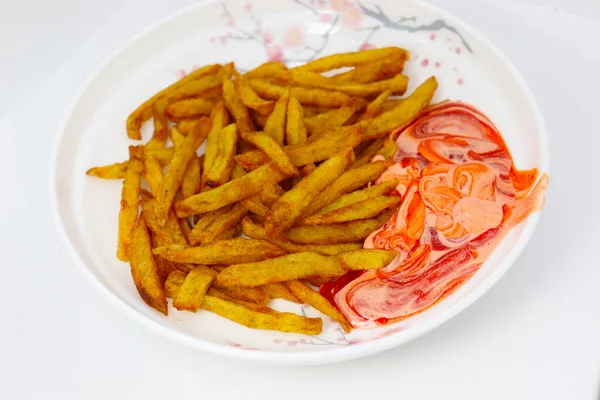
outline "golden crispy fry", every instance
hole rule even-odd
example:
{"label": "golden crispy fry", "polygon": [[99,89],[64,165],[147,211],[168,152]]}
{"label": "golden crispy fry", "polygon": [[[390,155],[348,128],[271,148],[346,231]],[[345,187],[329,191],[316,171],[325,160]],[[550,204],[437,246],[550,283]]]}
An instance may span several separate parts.
{"label": "golden crispy fry", "polygon": [[401,104],[405,99],[403,98],[388,98],[382,103],[381,108],[381,113],[383,113],[391,110],[395,108]]}
{"label": "golden crispy fry", "polygon": [[203,265],[198,265],[193,270],[188,273],[173,300],[173,306],[179,310],[185,310],[195,312],[199,309],[206,293],[217,275],[215,271]]}
{"label": "golden crispy fry", "polygon": [[203,172],[201,186],[202,191],[206,186],[206,180],[208,171],[211,169],[218,152],[219,144],[219,137],[222,130],[229,123],[229,115],[223,102],[219,102],[214,108],[211,113],[211,129],[207,137],[207,140],[203,166]]}
{"label": "golden crispy fry", "polygon": [[175,270],[170,273],[165,281],[164,286],[166,297],[171,298],[175,298],[177,294],[187,275],[185,272],[179,270]]}
{"label": "golden crispy fry", "polygon": [[255,195],[248,198],[241,200],[241,202],[247,210],[256,214],[264,217],[269,210],[269,208],[264,206],[259,197],[259,195]]}
{"label": "golden crispy fry", "polygon": [[[340,107],[350,101],[351,97],[344,93],[336,91],[326,90],[315,88],[308,88],[293,86],[290,89],[290,95],[295,96],[302,105],[317,105],[331,107]],[[258,95],[266,99],[272,100],[276,100],[285,95],[286,91],[285,87],[272,84],[262,80],[253,79],[248,82]]]}
{"label": "golden crispy fry", "polygon": [[203,98],[189,98],[173,102],[166,107],[166,113],[170,119],[197,118],[210,114],[215,105],[212,101],[207,100]]}
{"label": "golden crispy fry", "polygon": [[382,196],[360,201],[339,209],[326,213],[313,215],[303,220],[301,225],[319,225],[332,224],[371,218],[377,216],[383,211],[398,204],[400,200],[398,196]]}
{"label": "golden crispy fry", "polygon": [[288,177],[280,171],[275,164],[271,163],[250,172],[242,177],[234,179],[218,187],[208,191],[199,193],[184,200],[175,203],[175,209],[176,213],[179,218],[195,214],[205,213],[239,201],[243,199],[254,195],[260,192],[264,187],[266,183],[275,182],[279,182]]}
{"label": "golden crispy fry", "polygon": [[286,137],[286,141],[288,145],[297,145],[305,143],[307,140],[307,132],[304,123],[303,109],[301,105],[293,94],[289,98],[287,110]]}
{"label": "golden crispy fry", "polygon": [[236,145],[238,141],[238,128],[236,124],[230,124],[224,128],[219,135],[217,154],[212,165],[204,176],[206,185],[212,187],[220,186],[230,180],[233,166],[235,162],[234,158],[236,150]]}
{"label": "golden crispy fry", "polygon": [[367,105],[364,113],[360,117],[357,121],[361,121],[374,118],[379,115],[382,111],[384,102],[392,93],[390,90],[386,90],[380,94],[380,95]]}
{"label": "golden crispy fry", "polygon": [[340,324],[344,331],[349,332],[352,328],[350,324],[346,319],[343,314],[336,309],[328,300],[302,282],[296,281],[291,281],[286,283],[291,292],[304,303],[310,305],[322,313],[333,319]]}
{"label": "golden crispy fry", "polygon": [[402,57],[408,60],[408,51],[397,47],[388,47],[344,53],[340,53],[320,58],[294,68],[294,70],[300,70],[316,72],[322,72],[347,67],[354,67],[374,62],[375,60],[394,57]]}
{"label": "golden crispy fry", "polygon": [[190,243],[197,244],[199,240],[201,232],[215,220],[220,217],[225,215],[232,209],[233,205],[228,205],[213,211],[208,212],[202,215],[195,224],[190,235]]}
{"label": "golden crispy fry", "polygon": [[305,178],[289,191],[279,198],[265,218],[265,226],[268,236],[279,236],[294,224],[298,220],[314,198],[342,174],[345,169],[354,161],[354,154],[352,149],[348,148],[333,156],[316,168],[312,174]]}
{"label": "golden crispy fry", "polygon": [[227,231],[237,225],[247,213],[247,209],[240,203],[236,203],[230,211],[218,217],[214,220],[203,230],[197,235],[192,234],[192,244],[199,244],[197,243],[206,244],[212,242],[221,234]]}
{"label": "golden crispy fry", "polygon": [[325,245],[313,244],[296,244],[280,238],[271,238],[267,237],[264,227],[254,224],[249,218],[245,217],[242,221],[242,232],[248,237],[254,239],[260,239],[268,241],[283,249],[289,253],[310,252],[314,252],[323,255],[333,255],[348,251],[354,250],[362,248],[362,243],[323,244]]}
{"label": "golden crispy fry", "polygon": [[398,255],[398,251],[394,250],[366,249],[357,250],[348,252],[339,255],[338,259],[345,268],[351,270],[358,270],[379,269],[383,268],[393,261]]}
{"label": "golden crispy fry", "polygon": [[172,204],[177,191],[181,185],[189,162],[196,154],[196,150],[205,139],[209,132],[211,121],[204,116],[197,124],[193,131],[186,137],[184,142],[176,152],[161,182],[160,189],[156,196],[157,201],[155,206],[156,210],[157,218],[160,224],[165,224]]}
{"label": "golden crispy fry", "polygon": [[385,140],[380,149],[377,151],[376,156],[384,157],[383,158],[383,159],[388,160],[392,159],[393,157],[396,153],[398,149],[398,147],[395,141],[391,139],[386,139],[388,140]]}
{"label": "golden crispy fry", "polygon": [[317,287],[319,287],[324,284],[332,281],[338,278],[331,278],[317,277],[319,278],[315,278],[305,279],[304,282],[310,285]]}
{"label": "golden crispy fry", "polygon": [[268,78],[277,76],[286,71],[287,67],[282,63],[275,61],[270,62],[266,62],[244,74],[245,79]]}
{"label": "golden crispy fry", "polygon": [[346,82],[369,83],[388,79],[402,72],[406,58],[404,54],[397,57],[392,57],[380,59],[370,63],[358,66],[348,71],[334,75],[331,79],[337,82]]}
{"label": "golden crispy fry", "polygon": [[289,158],[278,143],[270,136],[262,132],[250,132],[248,133],[242,133],[243,139],[257,147],[258,149],[263,151],[277,166],[285,175],[298,175],[298,170],[291,162]]}
{"label": "golden crispy fry", "polygon": [[319,318],[309,318],[290,313],[278,312],[275,314],[269,314],[253,311],[246,308],[241,305],[211,296],[205,296],[204,300],[202,304],[202,308],[215,313],[223,317],[248,327],[256,329],[271,330],[276,330],[284,332],[294,332],[313,335],[321,333],[322,328],[322,320]]}
{"label": "golden crispy fry", "polygon": [[[259,312],[267,314],[277,314],[277,311],[267,306],[268,301],[259,303],[246,301],[239,298],[233,297],[225,293],[226,291],[216,289],[211,287],[208,291],[207,295],[238,304],[250,310]],[[235,288],[238,289],[256,289],[254,288]]]}
{"label": "golden crispy fry", "polygon": [[148,190],[141,188],[140,191],[140,202],[142,201],[146,201],[153,200],[153,195]]}
{"label": "golden crispy fry", "polygon": [[199,193],[201,185],[201,169],[202,161],[200,157],[194,156],[189,163],[181,186],[181,190],[182,198],[187,198],[198,193]]}
{"label": "golden crispy fry", "polygon": [[176,152],[181,146],[184,142],[187,135],[185,135],[175,126],[171,128],[170,135],[173,145],[174,148]]}
{"label": "golden crispy fry", "polygon": [[234,84],[242,103],[247,107],[254,110],[261,115],[268,116],[272,113],[276,102],[265,100],[259,97],[249,84],[245,78],[236,73],[235,74],[235,79]]}
{"label": "golden crispy fry", "polygon": [[234,302],[245,302],[262,305],[268,305],[270,298],[262,288],[250,288],[227,286],[221,284],[215,281],[212,285],[222,293],[232,298]]}
{"label": "golden crispy fry", "polygon": [[144,177],[149,186],[151,191],[154,195],[158,192],[163,176],[163,171],[161,166],[158,160],[155,155],[145,156],[143,163],[144,165]]}
{"label": "golden crispy fry", "polygon": [[302,70],[296,70],[292,69],[286,75],[284,79],[293,84],[304,87],[311,87],[344,93],[351,96],[360,97],[369,97],[376,96],[385,91],[390,90],[395,94],[403,94],[406,90],[408,82],[408,77],[399,73],[391,79],[382,80],[369,83],[359,83],[343,81],[337,81],[313,72]]}
{"label": "golden crispy fry", "polygon": [[192,228],[187,218],[183,218],[178,220],[180,225],[181,231],[188,244],[189,242],[189,236],[191,232]]}
{"label": "golden crispy fry", "polygon": [[241,228],[240,224],[238,224],[226,231],[218,235],[215,240],[222,240],[234,238],[240,236],[241,232]]}
{"label": "golden crispy fry", "polygon": [[344,275],[346,271],[336,257],[331,257],[323,256],[317,253],[304,252],[300,253],[291,254],[259,262],[248,263],[232,265],[218,274],[217,281],[221,284],[227,286],[254,287],[260,286],[275,282],[283,282],[298,279],[308,278],[320,276],[331,277]]}
{"label": "golden crispy fry", "polygon": [[285,235],[287,239],[293,242],[304,244],[330,244],[354,242],[364,240],[369,234],[378,229],[392,216],[393,210],[381,214],[376,218],[329,225],[299,226],[290,229]]}
{"label": "golden crispy fry", "polygon": [[273,182],[269,182],[269,183],[265,185],[263,189],[258,195],[260,200],[267,208],[271,208],[281,196],[285,193],[277,183]]}
{"label": "golden crispy fry", "polygon": [[[259,130],[263,130],[263,132],[267,122],[267,121],[270,116],[263,116],[259,114],[255,111],[253,110],[249,110],[250,116],[253,122],[256,129]],[[276,106],[277,102],[275,102]]]}
{"label": "golden crispy fry", "polygon": [[163,314],[167,315],[168,311],[164,289],[158,273],[157,266],[152,251],[152,243],[144,220],[140,219],[133,233],[133,242],[130,265],[132,277],[140,297],[150,306]]}
{"label": "golden crispy fry", "polygon": [[353,98],[351,101],[340,108],[336,108],[311,117],[305,117],[304,120],[305,125],[308,132],[324,131],[326,130],[344,125],[353,115],[365,107],[365,100],[358,98]]}
{"label": "golden crispy fry", "polygon": [[[361,133],[360,128],[352,127],[352,128],[339,134],[332,134],[323,136],[301,145],[284,146],[283,149],[290,159],[293,164],[298,167],[317,162],[322,161],[343,150],[349,147],[357,147],[361,140]],[[254,169],[268,162],[270,158],[263,152],[258,150],[242,154],[235,157],[236,162],[247,169]]]}
{"label": "golden crispy fry", "polygon": [[161,100],[165,101],[168,105],[179,100],[199,96],[205,91],[219,87],[221,84],[223,79],[228,79],[231,74],[231,67],[227,68],[224,68],[216,74],[208,75],[201,77],[197,79],[181,85],[174,89],[164,96]]}
{"label": "golden crispy fry", "polygon": [[178,121],[177,122],[176,126],[179,131],[180,132],[185,136],[186,136],[193,130],[199,119],[193,118],[189,118],[191,119],[185,119]]}
{"label": "golden crispy fry", "polygon": [[143,170],[143,164],[144,150],[143,146],[130,146],[129,149],[130,158],[122,189],[121,200],[121,205],[119,215],[117,256],[120,261],[130,261],[132,250],[132,238],[136,223],[138,212],[139,197],[141,182],[141,177]]}
{"label": "golden crispy fry", "polygon": [[328,213],[332,211],[337,210],[355,203],[365,200],[388,194],[394,190],[399,183],[395,180],[388,180],[372,186],[368,188],[343,195],[328,205],[319,210],[316,214]]}
{"label": "golden crispy fry", "polygon": [[357,168],[363,166],[367,164],[372,160],[375,155],[381,148],[386,140],[387,139],[384,137],[377,139],[370,142],[365,142],[360,145],[367,144],[357,155],[356,160],[352,166],[352,168]]}
{"label": "golden crispy fry", "polygon": [[239,263],[260,261],[266,259],[284,255],[285,251],[278,247],[265,241],[257,240],[249,240],[242,238],[234,238],[232,239],[220,240],[201,247],[187,247],[179,245],[173,245],[160,247],[153,250],[153,254],[160,255],[169,260],[179,263],[187,263],[211,265],[219,265],[217,264],[229,265]]}
{"label": "golden crispy fry", "polygon": [[265,285],[261,287],[267,294],[271,299],[282,299],[290,301],[296,303],[300,302],[291,292],[287,286],[282,283],[276,282]]}
{"label": "golden crispy fry", "polygon": [[[129,162],[130,161],[123,161],[125,162],[116,163],[104,166],[90,168],[86,173],[87,175],[106,179],[124,179]],[[162,167],[171,161],[174,153],[174,148],[172,147],[154,150],[145,150],[144,154],[146,158],[151,155],[156,156]]]}
{"label": "golden crispy fry", "polygon": [[152,109],[157,100],[163,96],[168,94],[176,88],[206,75],[213,75],[217,73],[222,69],[222,65],[215,64],[213,65],[208,65],[193,72],[166,88],[156,94],[147,100],[129,115],[126,126],[129,138],[137,140],[141,140],[141,133],[140,129],[142,124],[152,116]]}
{"label": "golden crispy fry", "polygon": [[142,208],[142,215],[144,218],[145,222],[155,236],[158,244],[163,246],[166,245],[174,244],[175,242],[167,226],[160,226],[156,217],[154,210],[154,206],[155,200],[141,202]]}
{"label": "golden crispy fry", "polygon": [[168,124],[166,114],[165,112],[166,104],[163,100],[158,100],[155,104],[153,108],[153,120],[154,130],[153,135],[149,142],[145,146],[145,150],[153,150],[157,149],[164,148],[166,141],[168,137]]}
{"label": "golden crispy fry", "polygon": [[305,218],[315,213],[325,206],[337,199],[341,195],[352,191],[363,186],[368,183],[378,178],[391,164],[385,161],[370,163],[358,168],[351,169],[345,172],[329,185],[326,190],[319,193],[305,210],[303,214]]}
{"label": "golden crispy fry", "polygon": [[233,82],[232,82],[227,78],[222,80],[223,90],[223,98],[225,105],[233,117],[240,131],[245,132],[251,132],[255,130],[246,107],[243,103],[235,89]]}

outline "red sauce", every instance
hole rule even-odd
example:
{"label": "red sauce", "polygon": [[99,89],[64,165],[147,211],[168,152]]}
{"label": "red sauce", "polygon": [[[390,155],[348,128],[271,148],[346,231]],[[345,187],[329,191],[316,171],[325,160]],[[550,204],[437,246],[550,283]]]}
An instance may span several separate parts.
{"label": "red sauce", "polygon": [[548,181],[546,173],[538,181],[538,170],[521,171],[516,169],[509,151],[500,134],[491,121],[474,107],[458,102],[446,102],[428,109],[411,124],[391,133],[398,146],[393,165],[378,179],[377,183],[390,179],[399,179],[397,190],[402,197],[401,205],[395,215],[380,229],[372,233],[364,242],[364,248],[394,249],[399,251],[399,256],[389,265],[378,271],[353,272],[321,287],[320,293],[331,300],[355,327],[381,325],[411,317],[433,306],[451,293],[474,275],[507,233],[534,212],[542,208]]}

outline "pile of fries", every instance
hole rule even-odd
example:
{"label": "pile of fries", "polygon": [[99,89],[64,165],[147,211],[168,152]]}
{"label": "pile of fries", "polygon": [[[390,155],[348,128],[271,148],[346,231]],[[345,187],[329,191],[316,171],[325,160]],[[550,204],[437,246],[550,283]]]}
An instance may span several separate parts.
{"label": "pile of fries", "polygon": [[[268,62],[242,75],[236,71],[233,64],[204,66],[148,99],[127,118],[127,133],[130,139],[141,140],[141,125],[152,118],[155,132],[145,145],[129,146],[129,161],[90,169],[86,174],[107,179],[124,179],[119,218],[117,258],[130,263],[133,280],[143,301],[160,312],[168,314],[167,297],[178,310],[206,310],[252,328],[316,334],[322,330],[322,320],[274,310],[268,306],[272,298],[310,305],[339,323],[347,332],[352,328],[341,313],[312,287],[335,279],[350,271],[382,268],[396,257],[396,251],[362,249],[362,241],[391,218],[400,201],[395,180],[372,184],[389,166],[397,147],[387,134],[411,120],[429,104],[438,84],[432,76],[407,97],[399,98],[406,90],[408,78],[401,73],[409,52],[396,46],[324,57],[291,69],[278,62]],[[198,148],[206,142],[206,153],[198,155]]]}

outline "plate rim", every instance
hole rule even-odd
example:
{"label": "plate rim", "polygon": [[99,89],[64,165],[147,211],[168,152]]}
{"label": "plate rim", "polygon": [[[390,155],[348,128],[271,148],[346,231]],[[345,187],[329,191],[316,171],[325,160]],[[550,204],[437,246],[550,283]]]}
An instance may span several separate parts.
{"label": "plate rim", "polygon": [[[542,215],[543,210],[537,212],[528,217],[518,240],[498,267],[482,282],[466,295],[441,313],[406,331],[395,332],[384,337],[355,345],[307,352],[291,352],[266,350],[254,351],[214,343],[195,337],[160,324],[133,308],[109,289],[93,274],[75,248],[69,237],[60,212],[58,182],[59,155],[69,122],[77,105],[94,80],[112,61],[146,35],[181,16],[222,0],[205,0],[179,9],[161,18],[130,37],[112,51],[87,77],[75,92],[61,119],[52,147],[50,160],[49,177],[50,188],[49,193],[53,218],[63,244],[79,269],[92,285],[98,290],[112,303],[139,323],[152,331],[177,343],[213,354],[249,361],[273,364],[304,365],[313,365],[333,363],[372,355],[407,343],[440,326],[468,308],[494,286],[513,265],[529,242]],[[419,6],[459,26],[466,32],[476,37],[500,60],[515,79],[523,92],[525,99],[532,109],[534,119],[539,131],[538,135],[541,158],[539,170],[546,173],[550,173],[550,150],[547,130],[544,118],[538,103],[525,79],[510,59],[485,35],[459,17],[424,0],[403,0]]]}

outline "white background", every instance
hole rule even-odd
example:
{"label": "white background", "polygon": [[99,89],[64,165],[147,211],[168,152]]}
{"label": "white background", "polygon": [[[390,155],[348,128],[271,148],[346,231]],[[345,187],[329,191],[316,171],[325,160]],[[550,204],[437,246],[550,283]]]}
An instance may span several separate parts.
{"label": "white background", "polygon": [[528,81],[541,106],[548,125],[552,153],[551,186],[543,218],[529,246],[504,279],[473,306],[438,329],[402,347],[364,359],[321,367],[285,368],[252,365],[213,357],[172,343],[137,324],[99,294],[81,274],[58,239],[48,203],[49,151],[62,115],[79,85],[113,49],[133,34],[172,11],[191,4],[193,0],[52,0],[0,1],[0,266],[0,301],[0,398],[5,399],[152,399],[217,398],[272,399],[343,398],[464,399],[600,399],[600,262],[597,255],[600,244],[600,179],[597,174],[600,151],[599,107],[600,79],[600,3],[596,0],[431,0],[475,26],[496,43],[511,58]]}

